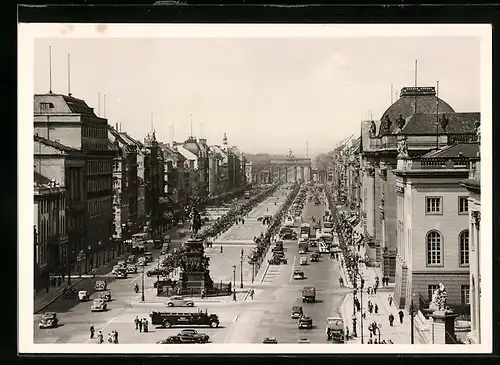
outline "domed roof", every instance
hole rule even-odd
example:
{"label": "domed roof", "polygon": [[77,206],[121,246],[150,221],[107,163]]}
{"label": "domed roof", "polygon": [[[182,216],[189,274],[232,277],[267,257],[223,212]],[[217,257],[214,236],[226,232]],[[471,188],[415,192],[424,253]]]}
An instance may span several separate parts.
{"label": "domed roof", "polygon": [[[439,114],[444,113],[455,113],[452,107],[442,99],[436,98],[436,92],[435,87],[406,87],[401,90],[400,98],[385,111],[381,118],[381,123],[378,135],[380,136],[389,133],[393,133],[396,128],[398,128],[396,121],[400,115],[405,119],[414,114],[436,114],[436,110]],[[391,123],[389,132],[385,129],[385,124],[386,117],[390,117]],[[438,111],[436,108],[436,99],[438,106]],[[416,111],[415,108],[415,101],[416,103]]]}

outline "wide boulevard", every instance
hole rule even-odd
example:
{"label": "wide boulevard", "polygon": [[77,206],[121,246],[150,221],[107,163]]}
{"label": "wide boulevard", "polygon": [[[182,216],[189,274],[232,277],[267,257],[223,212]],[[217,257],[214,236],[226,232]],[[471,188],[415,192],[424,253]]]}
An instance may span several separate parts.
{"label": "wide boulevard", "polygon": [[[237,297],[235,302],[232,296],[202,299],[194,298],[195,308],[175,308],[176,312],[196,311],[202,309],[220,316],[220,327],[215,329],[200,327],[196,330],[209,334],[212,343],[261,343],[265,337],[276,337],[279,343],[296,343],[298,339],[305,337],[312,343],[326,343],[325,328],[325,318],[331,316],[340,316],[340,307],[347,291],[338,286],[339,263],[323,254],[319,262],[309,262],[306,266],[299,266],[298,241],[284,241],[288,265],[267,265],[267,258],[252,282],[252,268],[247,262],[247,257],[255,245],[252,239],[267,229],[258,218],[268,214],[276,213],[291,191],[283,187],[253,209],[245,219],[245,223],[236,225],[221,235],[206,253],[210,258],[210,274],[214,281],[234,281],[233,265],[237,267],[236,274]],[[163,329],[150,326],[149,333],[141,333],[133,328],[136,316],[149,319],[149,311],[165,311],[165,299],[156,297],[153,287],[156,277],[148,277],[139,273],[125,279],[107,278],[113,299],[109,304],[106,312],[91,313],[90,308],[92,300],[97,294],[92,294],[91,301],[81,303],[74,299],[60,299],[43,310],[58,312],[60,326],[54,329],[38,329],[39,314],[34,315],[35,343],[96,343],[89,337],[89,329],[92,324],[97,331],[102,330],[105,340],[110,331],[117,330],[120,344],[154,343],[179,332],[182,328]],[[314,322],[314,329],[297,329],[297,320],[291,318],[291,310],[293,305],[301,305],[306,315],[311,316]],[[307,202],[302,215],[304,222],[309,222],[310,217],[321,218],[327,207],[322,204],[317,206],[312,202]],[[302,304],[301,291],[304,286],[316,287],[316,302]],[[135,295],[133,288],[136,282],[141,286],[144,277],[145,301],[141,302],[141,291]],[[299,267],[303,269],[306,280],[293,280],[293,269]],[[88,278],[82,288],[93,288],[93,280]],[[247,293],[251,287],[256,291],[252,300]],[[184,241],[174,236],[174,246]],[[244,255],[243,266],[240,257],[242,248]],[[297,219],[297,233],[302,222]],[[154,251],[155,260],[160,252]]]}

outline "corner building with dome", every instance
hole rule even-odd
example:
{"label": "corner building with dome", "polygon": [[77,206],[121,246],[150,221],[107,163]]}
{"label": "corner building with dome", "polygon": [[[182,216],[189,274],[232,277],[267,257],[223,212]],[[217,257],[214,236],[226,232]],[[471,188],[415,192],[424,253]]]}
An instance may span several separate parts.
{"label": "corner building with dome", "polygon": [[[458,184],[460,180],[468,177],[471,162],[475,160],[479,150],[476,133],[477,126],[480,122],[480,112],[457,112],[445,101],[437,97],[435,87],[406,87],[401,89],[400,96],[383,114],[379,121],[371,120],[361,122],[360,175],[360,204],[361,220],[355,231],[363,234],[369,266],[378,266],[391,283],[395,283],[393,297],[397,307],[409,309],[411,299],[416,307],[426,308],[433,287],[440,282],[448,285],[449,303],[457,305],[463,301],[463,290],[469,281],[468,265],[464,265],[463,258],[465,245],[460,243],[459,233],[451,232],[450,240],[443,231],[440,239],[432,232],[451,228],[461,230],[459,222],[467,217],[462,210],[466,208],[462,195],[467,198],[468,192]],[[440,211],[433,215],[427,214],[427,206]],[[428,232],[428,224],[435,224],[437,228]],[[427,259],[432,261],[432,266],[425,263]],[[468,220],[463,224],[468,228]]]}

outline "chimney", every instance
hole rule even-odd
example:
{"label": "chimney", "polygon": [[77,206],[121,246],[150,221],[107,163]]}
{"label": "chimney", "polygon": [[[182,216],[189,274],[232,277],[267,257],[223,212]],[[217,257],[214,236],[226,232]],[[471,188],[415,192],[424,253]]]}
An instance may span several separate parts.
{"label": "chimney", "polygon": [[118,126],[118,122],[116,122],[115,125],[115,130],[118,131],[119,131]]}

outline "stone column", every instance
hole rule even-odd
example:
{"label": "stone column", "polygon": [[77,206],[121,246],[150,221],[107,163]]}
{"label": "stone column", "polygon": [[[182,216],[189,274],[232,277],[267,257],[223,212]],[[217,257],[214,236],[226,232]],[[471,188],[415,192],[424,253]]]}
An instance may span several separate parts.
{"label": "stone column", "polygon": [[406,242],[404,232],[404,193],[404,187],[400,186],[396,186],[397,200],[397,214],[398,218],[397,227],[397,252],[395,276],[395,287],[393,296],[395,303],[398,308],[405,308],[406,302],[406,295],[408,291],[408,268],[405,259],[405,248]]}
{"label": "stone column", "polygon": [[289,167],[287,165],[285,168],[285,182],[288,182],[288,171]]}
{"label": "stone column", "polygon": [[303,166],[301,166],[300,169],[300,177],[302,181],[306,182],[308,181],[306,177],[305,171],[305,167]]}
{"label": "stone column", "polygon": [[294,182],[297,182],[298,180],[298,170],[297,166],[294,166]]}
{"label": "stone column", "polygon": [[439,311],[435,311],[431,316],[433,320],[431,331],[432,344],[455,344],[455,330],[454,325],[455,319],[458,315],[451,312]]}
{"label": "stone column", "polygon": [[375,231],[374,233],[375,218],[374,213],[375,215],[375,169],[371,166],[367,166],[366,171],[366,182],[365,186],[367,195],[366,198],[365,213],[366,211],[366,228],[368,235],[374,237]]}

